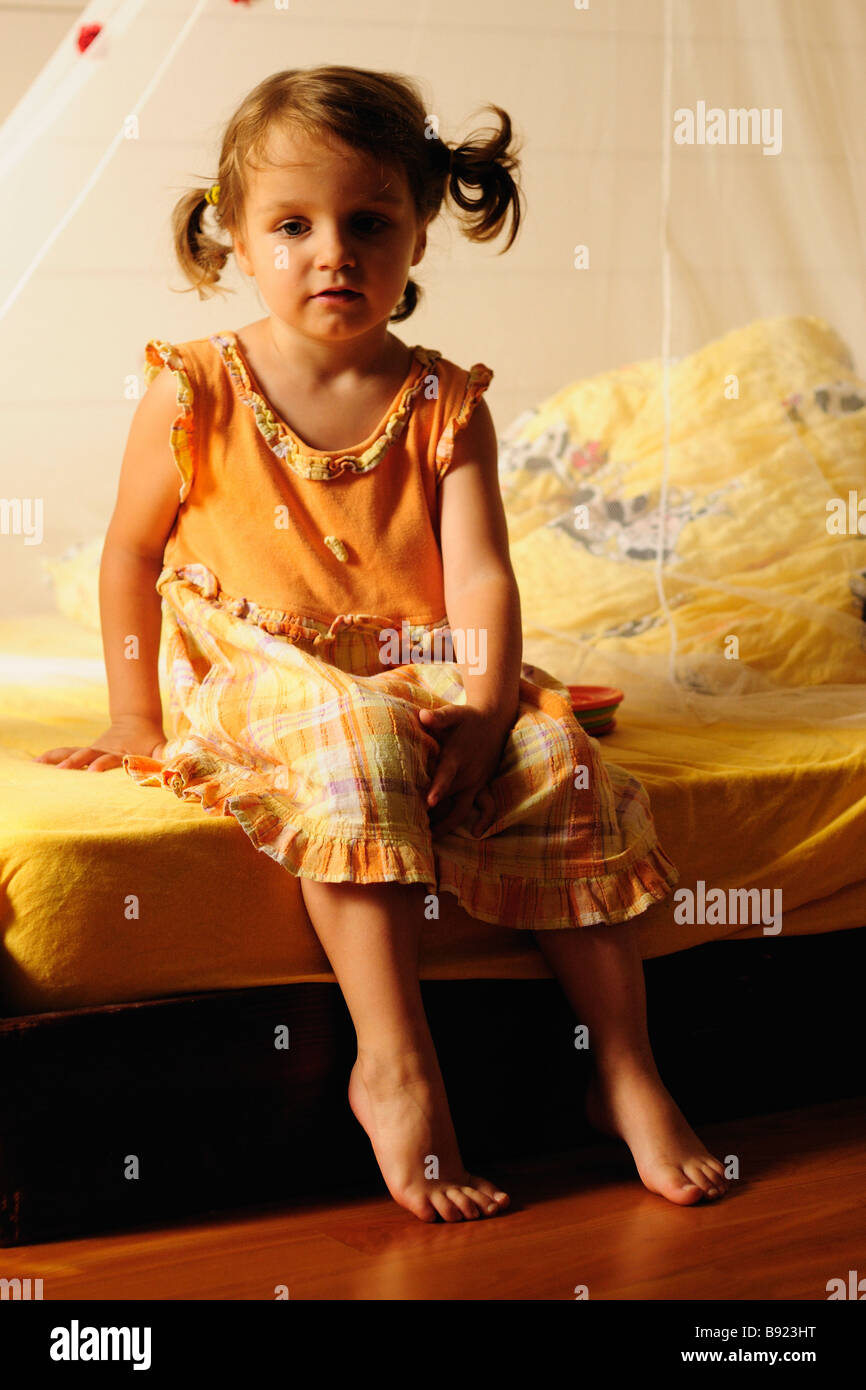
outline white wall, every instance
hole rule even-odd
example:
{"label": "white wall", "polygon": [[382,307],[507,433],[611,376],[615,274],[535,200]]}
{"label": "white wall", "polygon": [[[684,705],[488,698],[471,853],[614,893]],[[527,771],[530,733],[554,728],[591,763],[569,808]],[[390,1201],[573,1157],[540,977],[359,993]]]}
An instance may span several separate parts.
{"label": "white wall", "polygon": [[[43,496],[46,534],[40,547],[0,537],[0,586],[8,612],[51,605],[37,559],[104,532],[113,505],[119,464],[134,403],[123,395],[125,379],[141,371],[144,344],[150,336],[182,340],[258,319],[264,310],[248,283],[234,271],[226,279],[239,293],[205,302],[185,293],[168,237],[171,206],[185,185],[214,177],[221,128],[245,93],[271,70],[330,61],[402,71],[418,77],[445,139],[454,142],[485,119],[477,111],[490,101],[507,108],[524,143],[522,175],[529,215],[509,253],[467,242],[447,212],[432,231],[421,273],[426,304],[396,331],[465,365],[482,360],[496,372],[487,398],[500,431],[520,412],[575,378],[661,353],[667,301],[670,352],[675,356],[754,318],[792,312],[825,316],[851,345],[862,372],[866,361],[864,298],[866,6],[859,0],[595,0],[580,11],[571,0],[364,0],[291,0],[287,11],[268,0],[211,0],[140,113],[140,139],[122,141],[93,189],[0,324],[1,495]],[[52,127],[0,187],[5,213],[0,278],[4,299],[47,235],[64,216],[160,66],[198,0],[125,0],[141,13],[98,54],[76,58],[89,76]],[[71,66],[71,32],[83,16],[80,4],[0,4],[0,58],[7,111],[49,59]],[[698,103],[782,109],[784,144],[776,157],[753,147],[674,146],[672,111]],[[573,248],[589,247],[589,269],[574,269]]]}

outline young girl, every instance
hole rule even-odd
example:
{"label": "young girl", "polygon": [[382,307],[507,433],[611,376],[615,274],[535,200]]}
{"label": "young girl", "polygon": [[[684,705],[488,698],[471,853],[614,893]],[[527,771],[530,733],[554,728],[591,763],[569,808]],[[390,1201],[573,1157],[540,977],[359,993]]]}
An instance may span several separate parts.
{"label": "young girl", "polygon": [[[595,1071],[585,1105],[591,1123],[628,1143],[645,1187],[680,1205],[723,1194],[724,1167],[700,1142],[660,1080],[647,1035],[643,968],[629,920],[668,894],[680,875],[658,842],[646,791],[638,780],[604,761],[577,721],[561,681],[521,662],[521,616],[497,474],[496,433],[483,394],[493,373],[480,362],[465,371],[433,349],[407,345],[387,328],[411,316],[421,292],[408,273],[424,257],[427,229],[449,192],[471,240],[490,241],[511,217],[510,247],[521,220],[510,119],[495,106],[502,128],[449,149],[409,80],[390,74],[333,66],[278,72],[253,90],[226,127],[216,185],[186,193],[175,209],[176,252],[199,296],[210,292],[231,249],[268,306],[264,319],[178,345],[154,339],[146,345],[148,388],[133,419],[99,581],[112,725],[91,747],[53,749],[40,759],[62,768],[125,769],[139,784],[166,786],[212,813],[233,815],[256,846],[299,878],[306,907],[347,1002],[358,1036],[348,1095],[394,1199],[423,1221],[459,1221],[502,1212],[509,1195],[464,1167],[420,994],[417,952],[432,893],[450,891],[472,917],[532,932],[581,1021],[588,1026]],[[166,741],[157,676],[161,602],[167,624],[173,733]],[[218,240],[201,225],[208,208],[233,245]],[[129,634],[139,637],[138,660],[126,660]]]}

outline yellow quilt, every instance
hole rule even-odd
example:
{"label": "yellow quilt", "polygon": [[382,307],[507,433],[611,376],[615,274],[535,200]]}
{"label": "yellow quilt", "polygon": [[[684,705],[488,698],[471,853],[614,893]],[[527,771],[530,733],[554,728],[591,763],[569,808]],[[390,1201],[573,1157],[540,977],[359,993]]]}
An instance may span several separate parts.
{"label": "yellow quilt", "polygon": [[[671,372],[672,413],[668,487],[677,493],[678,523],[665,535],[672,562],[701,581],[664,578],[678,630],[686,688],[721,705],[673,714],[664,681],[669,644],[652,561],[664,427],[660,366],[646,362],[575,383],[516,424],[502,442],[503,482],[527,636],[525,655],[567,680],[604,683],[622,674],[625,697],[614,731],[600,740],[602,755],[639,776],[648,789],[661,842],[680,870],[683,895],[655,905],[635,922],[645,959],[724,937],[796,935],[866,924],[862,849],[866,827],[866,726],[857,720],[866,667],[856,590],[863,538],[830,535],[823,523],[826,498],[864,486],[866,396],[833,332],[817,320],[797,318],[754,324],[680,361]],[[233,818],[214,818],[158,788],[137,787],[119,768],[106,773],[61,770],[32,760],[48,747],[89,742],[108,724],[107,695],[95,602],[99,547],[94,544],[54,567],[61,614],[0,622],[0,1008],[25,1013],[244,986],[334,978],[305,912],[298,881],[256,850]],[[444,894],[440,919],[424,926],[423,978],[535,978],[550,974],[531,936],[471,920]],[[828,714],[851,708],[851,719],[813,723],[766,718],[766,704],[797,688],[828,693]],[[723,396],[730,375],[739,380],[739,400]],[[730,635],[740,638],[737,659],[723,655]],[[586,501],[595,530],[573,512]],[[746,915],[741,891],[757,890]],[[753,722],[737,714],[747,707],[763,715]]]}

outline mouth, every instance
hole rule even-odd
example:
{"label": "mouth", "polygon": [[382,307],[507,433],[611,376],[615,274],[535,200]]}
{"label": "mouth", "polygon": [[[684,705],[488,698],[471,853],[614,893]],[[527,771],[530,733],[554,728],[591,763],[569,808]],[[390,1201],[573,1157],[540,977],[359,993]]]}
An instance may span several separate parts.
{"label": "mouth", "polygon": [[359,292],[344,289],[342,290],[328,290],[320,293],[314,296],[315,299],[320,300],[338,303],[348,303],[356,301],[363,297]]}

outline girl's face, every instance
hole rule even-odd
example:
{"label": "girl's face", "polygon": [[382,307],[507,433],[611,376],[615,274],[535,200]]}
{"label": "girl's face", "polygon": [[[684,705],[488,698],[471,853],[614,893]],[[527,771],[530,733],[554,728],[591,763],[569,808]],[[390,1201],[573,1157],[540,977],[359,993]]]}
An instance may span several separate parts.
{"label": "girl's face", "polygon": [[[381,174],[375,161],[333,139],[327,145],[294,131],[280,134],[269,143],[267,168],[250,170],[244,233],[234,239],[235,254],[244,273],[254,276],[262,296],[275,317],[304,335],[323,342],[346,341],[386,323],[404,291],[411,267],[420,262],[426,247],[426,222],[420,223],[402,170],[387,169]],[[323,290],[338,285],[357,291],[359,297],[344,301],[318,297]]]}

